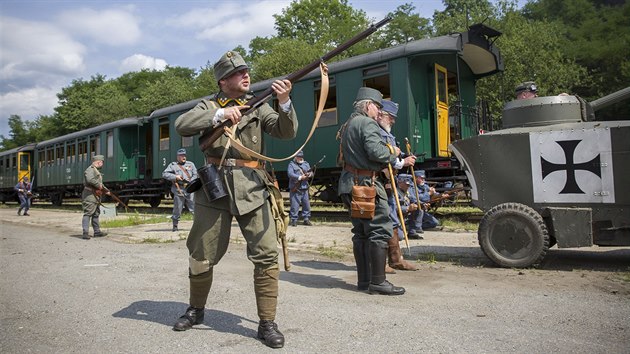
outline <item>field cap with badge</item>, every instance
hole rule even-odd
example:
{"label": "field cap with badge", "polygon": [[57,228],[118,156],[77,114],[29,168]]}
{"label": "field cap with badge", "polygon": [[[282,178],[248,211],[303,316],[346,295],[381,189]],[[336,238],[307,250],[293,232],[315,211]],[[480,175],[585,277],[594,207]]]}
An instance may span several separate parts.
{"label": "field cap with badge", "polygon": [[370,100],[376,104],[379,108],[382,108],[383,106],[382,94],[377,90],[372,88],[366,87],[361,87],[358,91],[357,96],[355,100],[355,102],[357,102],[365,100]]}
{"label": "field cap with badge", "polygon": [[213,68],[215,77],[217,82],[228,77],[232,74],[243,69],[249,69],[247,64],[239,53],[234,51],[228,51],[214,64]]}

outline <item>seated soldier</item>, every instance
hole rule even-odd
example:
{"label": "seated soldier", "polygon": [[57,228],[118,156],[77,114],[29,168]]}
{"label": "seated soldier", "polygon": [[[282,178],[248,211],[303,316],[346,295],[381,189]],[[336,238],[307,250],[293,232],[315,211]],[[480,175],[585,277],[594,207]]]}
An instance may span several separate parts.
{"label": "seated soldier", "polygon": [[[418,225],[422,225],[422,209],[414,202],[415,198],[412,198],[410,191],[412,191],[409,187],[413,184],[411,175],[407,174],[398,174],[396,178],[397,184],[398,197],[402,211],[407,232],[410,239],[424,239],[420,234],[423,233],[422,229],[418,230]],[[398,228],[398,234],[401,239],[405,239],[400,222],[393,226]]]}
{"label": "seated soldier", "polygon": [[[420,223],[416,224],[416,232],[418,229],[423,230],[436,228],[441,230],[442,228],[438,219],[431,214],[427,212],[431,202],[432,198],[438,198],[441,194],[436,192],[434,188],[425,183],[425,170],[415,170],[415,186],[418,190],[418,196],[420,200],[420,205],[423,205],[420,209],[421,216],[419,217]],[[412,189],[410,193],[413,202],[416,203],[416,192]],[[448,193],[444,193],[443,196],[448,197]]]}

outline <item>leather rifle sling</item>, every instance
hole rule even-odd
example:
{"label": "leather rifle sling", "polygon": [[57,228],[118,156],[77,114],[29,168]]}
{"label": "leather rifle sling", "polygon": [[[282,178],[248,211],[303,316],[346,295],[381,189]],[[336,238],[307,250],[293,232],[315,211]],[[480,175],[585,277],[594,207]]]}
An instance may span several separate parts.
{"label": "leather rifle sling", "polygon": [[325,105],[329,89],[329,79],[327,74],[322,70],[323,62],[320,66],[321,78],[321,89],[317,111],[310,132],[305,141],[294,153],[287,157],[283,158],[272,158],[258,153],[242,145],[238,139],[234,138],[234,134],[235,130],[231,130],[224,126],[224,133],[229,139],[226,145],[226,152],[231,141],[233,147],[242,153],[250,156],[254,159],[273,162],[282,162],[294,158],[300,150],[304,148],[312,136],[317,126]]}

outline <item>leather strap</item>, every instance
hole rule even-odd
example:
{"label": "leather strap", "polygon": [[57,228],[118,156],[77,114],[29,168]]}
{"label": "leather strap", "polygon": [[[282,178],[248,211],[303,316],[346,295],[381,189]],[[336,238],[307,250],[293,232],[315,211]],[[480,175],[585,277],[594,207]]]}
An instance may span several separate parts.
{"label": "leather strap", "polygon": [[310,131],[304,143],[292,154],[284,158],[272,158],[258,153],[242,145],[242,143],[235,138],[234,135],[236,125],[231,129],[224,127],[224,133],[229,139],[226,146],[225,151],[229,148],[230,142],[236,150],[242,153],[262,161],[279,162],[285,161],[294,158],[300,150],[304,148],[312,136],[317,127],[327,99],[329,88],[329,79],[327,74],[323,69],[323,61],[320,65],[321,81],[321,89],[317,111]]}
{"label": "leather strap", "polygon": [[263,164],[259,161],[255,160],[251,160],[231,159],[229,158],[221,160],[220,158],[212,157],[206,157],[206,161],[208,164],[212,164],[229,167],[246,167],[256,169],[263,169]]}

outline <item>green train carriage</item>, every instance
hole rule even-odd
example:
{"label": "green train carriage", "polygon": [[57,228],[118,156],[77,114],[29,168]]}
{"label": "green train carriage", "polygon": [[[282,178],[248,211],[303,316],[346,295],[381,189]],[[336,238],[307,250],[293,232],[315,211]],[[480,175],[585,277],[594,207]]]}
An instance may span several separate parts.
{"label": "green train carriage", "polygon": [[[146,137],[143,118],[127,118],[112,122],[38,143],[34,151],[37,188],[37,192],[40,198],[48,198],[54,205],[61,205],[64,198],[80,196],[83,189],[83,173],[90,164],[92,156],[102,154],[105,158],[102,170],[104,184],[123,198],[146,198],[147,190],[151,190],[151,180],[148,185],[143,182],[147,179],[146,156],[147,152],[144,142]],[[157,186],[158,191],[154,195],[160,195],[162,186]]]}
{"label": "green train carriage", "polygon": [[4,203],[12,200],[17,201],[18,199],[17,194],[14,189],[15,185],[25,176],[28,177],[31,182],[33,182],[33,154],[36,144],[30,144],[1,152],[0,153],[0,202]]}

